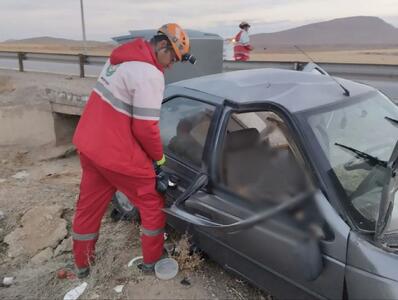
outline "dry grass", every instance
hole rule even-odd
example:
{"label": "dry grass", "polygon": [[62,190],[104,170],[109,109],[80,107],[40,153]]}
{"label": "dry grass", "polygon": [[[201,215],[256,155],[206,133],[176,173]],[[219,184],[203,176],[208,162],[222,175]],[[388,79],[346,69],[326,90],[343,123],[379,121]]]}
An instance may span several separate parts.
{"label": "dry grass", "polygon": [[[14,43],[0,43],[0,51],[23,52],[48,53],[73,54],[85,53],[83,46],[74,45],[58,44],[50,44]],[[111,52],[115,45],[109,44],[110,45],[103,44],[99,45],[89,45],[87,48],[87,54],[93,55],[108,56]]]}
{"label": "dry grass", "polygon": [[5,93],[11,92],[15,90],[15,87],[10,77],[5,76],[3,77],[4,76],[0,77],[0,94]]}
{"label": "dry grass", "polygon": [[[306,50],[306,52],[314,61],[319,62],[351,63],[370,64],[381,64],[398,65],[398,48],[394,49],[373,49],[351,50],[342,50],[324,51]],[[256,61],[308,61],[308,58],[303,54],[298,51],[283,51],[279,52],[274,50],[273,51],[255,52],[251,54],[251,60]]]}
{"label": "dry grass", "polygon": [[179,269],[182,271],[191,272],[196,270],[200,268],[204,260],[199,253],[195,252],[192,253],[191,248],[191,244],[189,241],[190,238],[188,234],[181,235],[180,241],[177,241],[176,248],[177,250],[173,257],[177,261],[179,265]]}

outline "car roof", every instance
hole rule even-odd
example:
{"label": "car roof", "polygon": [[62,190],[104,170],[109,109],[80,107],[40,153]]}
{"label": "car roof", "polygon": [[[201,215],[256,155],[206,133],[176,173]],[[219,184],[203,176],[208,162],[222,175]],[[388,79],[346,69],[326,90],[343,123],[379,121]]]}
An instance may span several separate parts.
{"label": "car roof", "polygon": [[225,98],[238,104],[269,102],[268,101],[280,104],[290,111],[295,112],[301,111],[318,107],[341,101],[348,101],[363,97],[367,97],[369,93],[373,94],[376,90],[369,86],[348,80],[338,78],[334,78],[350,91],[350,97],[344,96],[344,91],[332,77],[315,73],[266,68],[264,69],[257,69],[228,72],[205,76],[186,80],[174,83],[169,85],[172,90],[181,88],[203,92],[218,97],[210,97],[210,101],[214,102],[214,104],[221,104]]}

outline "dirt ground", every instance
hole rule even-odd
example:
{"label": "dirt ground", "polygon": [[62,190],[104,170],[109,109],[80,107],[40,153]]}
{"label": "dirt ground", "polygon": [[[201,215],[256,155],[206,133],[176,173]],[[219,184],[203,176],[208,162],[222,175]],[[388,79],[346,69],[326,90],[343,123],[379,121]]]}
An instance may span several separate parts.
{"label": "dirt ground", "polygon": [[[390,49],[367,49],[345,50],[324,50],[320,51],[318,50],[304,49],[307,54],[316,62],[352,63],[365,64],[377,64],[398,65],[398,48],[392,48]],[[250,60],[257,61],[308,61],[308,58],[298,50],[280,51],[274,50],[270,51],[264,50],[266,51],[258,52],[254,51],[251,55]]]}
{"label": "dirt ground", "polygon": [[10,42],[4,43],[0,43],[0,51],[9,51],[16,52],[14,51],[27,52],[50,53],[77,54],[82,53],[87,50],[87,54],[94,55],[103,55],[108,56],[112,50],[116,45],[109,43],[91,42],[87,42],[87,46],[84,50],[82,43],[80,46],[75,42],[69,44],[39,43],[28,43],[16,42],[14,43]]}
{"label": "dirt ground", "polygon": [[[78,158],[71,144],[54,147],[54,142],[43,145],[26,145],[22,143],[5,145],[0,142],[0,197],[0,299],[62,299],[69,290],[81,284],[83,280],[57,278],[56,273],[61,267],[73,265],[70,241],[70,230],[74,207],[78,195],[81,172]],[[126,221],[114,222],[110,217],[110,208],[102,222],[100,238],[97,245],[97,259],[89,278],[84,281],[89,284],[81,298],[88,299],[267,299],[271,297],[226,272],[211,260],[205,258],[194,271],[189,266],[170,281],[162,281],[153,276],[144,275],[135,268],[127,266],[131,259],[141,254],[139,238],[139,227]],[[0,108],[11,106],[24,106],[24,100],[17,96],[22,95],[40,98],[43,89],[50,84],[54,88],[61,86],[64,79],[68,84],[68,90],[73,87],[73,80],[65,80],[65,76],[50,75],[53,83],[44,73],[36,77],[33,83],[28,79],[24,81],[23,76],[34,76],[12,72],[5,75],[2,70],[0,78]],[[25,234],[20,234],[16,243],[27,241],[34,236],[44,238],[52,235],[51,228],[38,221],[30,220],[36,218],[51,223],[55,217],[46,215],[46,208],[60,207],[59,222],[65,222],[65,232],[50,246],[40,246],[38,238],[31,242],[36,244],[35,253],[27,251],[30,245],[20,248],[10,247],[10,237],[15,233],[25,229]],[[168,242],[178,244],[180,237],[169,230]],[[8,287],[1,284],[4,277],[14,277],[14,283]],[[75,84],[80,92],[84,92],[88,83],[79,82],[76,78]],[[122,293],[117,293],[114,288],[119,285],[123,285]],[[34,85],[33,94],[24,89]],[[27,221],[37,225],[28,228]],[[32,209],[36,211],[36,216],[32,217]]]}

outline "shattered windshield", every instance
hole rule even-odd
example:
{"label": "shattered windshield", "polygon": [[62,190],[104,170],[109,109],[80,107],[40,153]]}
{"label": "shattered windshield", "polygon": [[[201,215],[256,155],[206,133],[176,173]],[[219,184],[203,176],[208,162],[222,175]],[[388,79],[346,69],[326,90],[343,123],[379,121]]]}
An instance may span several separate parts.
{"label": "shattered windshield", "polygon": [[346,198],[349,203],[345,203],[355,214],[354,219],[359,220],[359,225],[370,224],[371,228],[365,228],[373,230],[377,219],[383,186],[388,180],[385,175],[383,163],[389,160],[398,137],[398,129],[386,118],[398,119],[398,107],[380,93],[373,93],[362,100],[352,101],[308,114],[307,120],[317,141],[330,164],[328,175],[332,176],[337,185],[341,186],[347,196]]}

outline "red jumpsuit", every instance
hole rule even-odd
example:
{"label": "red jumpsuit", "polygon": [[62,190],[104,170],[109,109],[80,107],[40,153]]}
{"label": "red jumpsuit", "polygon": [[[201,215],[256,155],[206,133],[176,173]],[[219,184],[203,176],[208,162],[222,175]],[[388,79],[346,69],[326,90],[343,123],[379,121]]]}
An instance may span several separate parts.
{"label": "red jumpsuit", "polygon": [[249,44],[246,44],[242,43],[241,38],[242,35],[244,31],[242,30],[236,35],[235,40],[236,44],[237,43],[234,47],[234,59],[237,61],[248,61],[249,59],[249,55],[252,48]]}
{"label": "red jumpsuit", "polygon": [[73,251],[76,266],[80,269],[88,268],[90,263],[94,258],[95,245],[98,238],[101,220],[116,190],[122,191],[139,210],[142,222],[142,233],[141,240],[144,263],[150,264],[156,262],[163,253],[163,234],[165,223],[165,216],[162,210],[164,203],[162,196],[155,190],[155,175],[152,162],[163,158],[162,144],[158,125],[164,89],[164,79],[163,70],[148,42],[138,39],[115,49],[105,65],[89,98],[76,130],[73,140],[80,154],[82,173],[80,192],[72,225]]}

